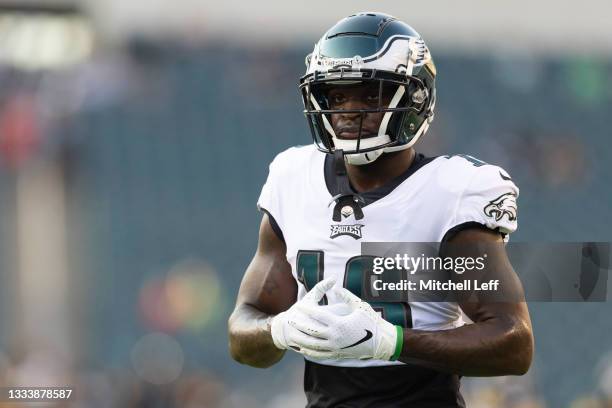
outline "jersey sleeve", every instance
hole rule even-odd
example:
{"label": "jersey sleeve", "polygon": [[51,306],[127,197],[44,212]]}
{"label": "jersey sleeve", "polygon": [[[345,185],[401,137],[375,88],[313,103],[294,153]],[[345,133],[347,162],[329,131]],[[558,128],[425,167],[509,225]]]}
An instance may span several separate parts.
{"label": "jersey sleeve", "polygon": [[504,235],[504,239],[508,240],[508,235],[517,229],[517,199],[520,191],[508,174],[498,166],[485,165],[477,168],[458,201],[450,229],[456,233],[463,227],[468,227],[475,223],[500,232]]}
{"label": "jersey sleeve", "polygon": [[288,150],[278,154],[270,164],[267,179],[261,190],[260,195],[257,201],[257,207],[260,212],[268,214],[269,219],[272,227],[281,240],[284,240],[282,231],[283,219],[281,202],[282,186],[282,180],[285,176],[286,170],[285,168],[287,160]]}
{"label": "jersey sleeve", "polygon": [[274,164],[274,160],[269,166],[268,175],[266,181],[263,186],[260,193],[259,197],[257,201],[257,207],[259,211],[271,213],[273,212],[277,212],[278,205],[277,201],[276,184],[276,173]]}

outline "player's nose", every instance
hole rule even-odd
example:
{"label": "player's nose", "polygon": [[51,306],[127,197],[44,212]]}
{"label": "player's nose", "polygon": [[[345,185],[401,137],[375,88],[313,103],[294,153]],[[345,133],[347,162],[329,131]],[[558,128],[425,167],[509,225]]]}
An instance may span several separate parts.
{"label": "player's nose", "polygon": [[349,98],[343,105],[341,109],[347,111],[340,114],[343,119],[348,120],[355,121],[359,120],[363,113],[357,112],[360,110],[366,109],[367,105],[362,101],[358,98]]}

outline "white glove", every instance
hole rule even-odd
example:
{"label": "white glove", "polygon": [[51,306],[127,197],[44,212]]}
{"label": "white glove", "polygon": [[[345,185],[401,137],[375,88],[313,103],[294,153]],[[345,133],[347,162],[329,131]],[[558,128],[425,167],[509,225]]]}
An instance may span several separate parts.
{"label": "white glove", "polygon": [[325,329],[325,327],[321,322],[311,319],[301,310],[301,306],[316,307],[325,294],[336,282],[332,279],[324,279],[316,285],[299,301],[294,304],[287,310],[273,317],[270,323],[271,335],[275,346],[280,349],[286,349],[291,348],[297,351],[301,349],[300,343],[307,344],[316,348],[318,338],[312,338],[308,335],[295,328],[292,323],[299,321],[305,326],[309,326],[309,333],[317,334],[319,330]]}
{"label": "white glove", "polygon": [[[338,312],[339,308],[308,303],[301,304],[296,307],[310,320],[293,319],[288,323],[301,332],[309,334],[305,341],[303,337],[296,340],[302,354],[316,359],[361,359],[396,360],[399,356],[403,342],[403,329],[384,320],[368,303],[363,301],[346,289],[337,289],[332,290],[349,309],[344,312]],[[313,331],[310,321],[318,321],[324,324],[323,328],[317,326]]]}

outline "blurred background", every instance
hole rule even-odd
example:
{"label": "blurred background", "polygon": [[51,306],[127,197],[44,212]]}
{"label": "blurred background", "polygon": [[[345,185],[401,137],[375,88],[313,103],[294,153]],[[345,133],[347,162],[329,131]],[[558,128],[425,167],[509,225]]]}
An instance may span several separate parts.
{"label": "blurred background", "polygon": [[[274,155],[292,145],[311,143],[297,88],[298,77],[305,71],[304,58],[322,33],[339,19],[357,11],[374,9],[392,14],[414,26],[428,42],[438,67],[436,120],[416,150],[432,155],[466,153],[504,167],[521,187],[519,229],[512,241],[610,241],[612,192],[612,148],[609,122],[612,109],[612,4],[606,0],[574,2],[518,0],[504,4],[484,0],[424,2],[364,1],[259,2],[192,0],[96,0],[71,2],[15,0],[14,4],[0,1],[0,386],[72,385],[76,396],[60,407],[301,407],[305,400],[301,387],[303,362],[292,355],[270,370],[257,370],[234,363],[227,352],[226,324],[244,270],[255,250],[260,216],[254,205]],[[464,380],[462,387],[469,407],[548,408],[612,408],[612,303],[599,303],[530,303],[536,341],[535,362],[527,376]]]}

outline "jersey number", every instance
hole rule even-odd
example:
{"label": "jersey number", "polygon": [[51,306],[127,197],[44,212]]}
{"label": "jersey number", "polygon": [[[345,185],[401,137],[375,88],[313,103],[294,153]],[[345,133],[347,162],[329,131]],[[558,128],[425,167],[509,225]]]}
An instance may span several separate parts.
{"label": "jersey number", "polygon": [[[324,278],[324,252],[316,250],[299,250],[297,256],[296,262],[297,268],[297,275],[298,279],[308,291]],[[345,266],[344,279],[343,286],[357,296],[363,299],[363,289],[365,276],[372,276],[364,272],[371,270],[373,256],[361,256],[350,257]],[[380,313],[384,319],[395,325],[398,325],[405,328],[412,328],[412,321],[411,310],[409,304],[405,302],[370,302],[371,307]],[[324,297],[324,303],[328,302]]]}

